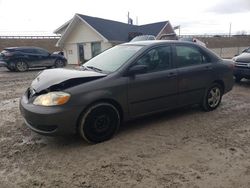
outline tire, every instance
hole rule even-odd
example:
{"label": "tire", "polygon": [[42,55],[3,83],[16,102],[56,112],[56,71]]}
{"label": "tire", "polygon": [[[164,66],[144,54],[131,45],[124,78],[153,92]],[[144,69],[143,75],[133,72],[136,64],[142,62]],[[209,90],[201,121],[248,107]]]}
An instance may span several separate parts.
{"label": "tire", "polygon": [[24,72],[28,70],[28,66],[26,62],[23,60],[19,60],[15,63],[15,67],[16,71],[20,72]]}
{"label": "tire", "polygon": [[221,85],[216,83],[215,83],[209,87],[206,92],[204,97],[202,106],[203,110],[207,111],[211,111],[214,110],[220,105],[223,93],[223,90]]}
{"label": "tire", "polygon": [[80,123],[78,127],[78,132],[83,139],[90,143],[97,143],[102,142],[108,140],[113,137],[114,134],[118,131],[120,124],[120,115],[118,111],[112,104],[108,103],[97,103],[89,108],[81,115],[80,119]]}
{"label": "tire", "polygon": [[242,77],[240,76],[235,76],[235,82],[239,83],[241,81]]}
{"label": "tire", "polygon": [[54,67],[57,68],[61,68],[65,66],[65,64],[61,59],[57,59],[55,62]]}

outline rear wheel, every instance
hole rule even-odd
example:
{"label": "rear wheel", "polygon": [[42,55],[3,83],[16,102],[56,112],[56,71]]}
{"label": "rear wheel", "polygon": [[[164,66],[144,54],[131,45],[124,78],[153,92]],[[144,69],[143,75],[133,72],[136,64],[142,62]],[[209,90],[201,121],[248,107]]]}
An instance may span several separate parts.
{"label": "rear wheel", "polygon": [[116,133],[119,128],[120,124],[120,115],[118,111],[112,104],[106,103],[98,103],[89,108],[82,116],[80,122],[78,129],[80,136],[90,143],[97,143],[110,139]]}
{"label": "rear wheel", "polygon": [[220,84],[215,83],[209,87],[204,97],[202,106],[205,111],[211,111],[217,108],[219,105],[221,101],[223,92],[222,87]]}
{"label": "rear wheel", "polygon": [[55,68],[61,68],[65,66],[63,65],[65,65],[63,61],[59,59],[58,58],[55,62],[55,66],[54,64]]}
{"label": "rear wheel", "polygon": [[15,65],[15,67],[16,71],[21,72],[27,71],[28,70],[28,66],[26,62],[23,60],[18,60]]}

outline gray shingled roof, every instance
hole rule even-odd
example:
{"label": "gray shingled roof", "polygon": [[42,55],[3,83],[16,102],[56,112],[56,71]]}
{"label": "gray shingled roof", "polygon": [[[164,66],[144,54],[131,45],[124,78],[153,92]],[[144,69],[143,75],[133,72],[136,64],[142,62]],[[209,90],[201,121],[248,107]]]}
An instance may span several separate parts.
{"label": "gray shingled roof", "polygon": [[79,16],[84,20],[103,36],[110,41],[128,41],[128,33],[134,32],[138,32],[147,35],[152,35],[157,36],[159,33],[168,22],[169,21],[160,22],[149,24],[138,26],[110,20],[95,17],[85,16],[87,15],[76,14]]}

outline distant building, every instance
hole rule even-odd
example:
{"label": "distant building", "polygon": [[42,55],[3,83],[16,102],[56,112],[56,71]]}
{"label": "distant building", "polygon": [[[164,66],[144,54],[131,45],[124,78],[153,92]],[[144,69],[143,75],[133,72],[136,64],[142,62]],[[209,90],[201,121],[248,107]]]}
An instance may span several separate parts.
{"label": "distant building", "polygon": [[75,14],[73,18],[54,31],[57,34],[61,34],[61,38],[59,39],[56,45],[64,49],[64,55],[68,60],[69,64],[77,64],[82,63],[96,55],[101,52],[115,45],[129,41],[136,36],[141,35],[154,35],[158,40],[162,35],[175,33],[169,21],[158,22],[139,26],[120,22],[99,18],[79,14]]}

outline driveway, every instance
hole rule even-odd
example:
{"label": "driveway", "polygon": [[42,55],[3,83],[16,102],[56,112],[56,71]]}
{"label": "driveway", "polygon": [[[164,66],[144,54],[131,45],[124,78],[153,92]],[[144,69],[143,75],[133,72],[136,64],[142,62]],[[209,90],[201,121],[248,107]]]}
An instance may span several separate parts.
{"label": "driveway", "polygon": [[66,187],[86,187],[90,188],[105,187],[158,187],[199,187],[204,188],[209,187],[250,187],[250,81],[245,81],[240,84],[236,84],[233,90],[223,97],[222,104],[217,110],[210,112],[204,112],[196,107],[181,109],[139,119],[124,124],[118,134],[112,139],[106,142],[94,145],[88,144],[77,136],[59,137],[47,137],[36,134],[26,127],[18,109],[19,98],[39,71],[31,71],[23,73],[13,73],[4,68],[0,68],[0,183],[1,187]]}

